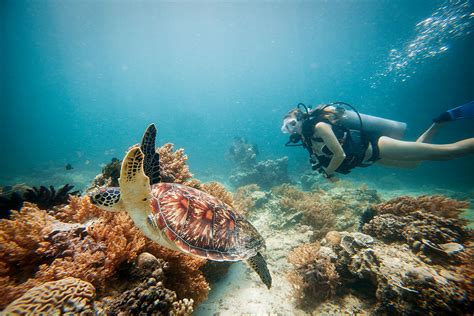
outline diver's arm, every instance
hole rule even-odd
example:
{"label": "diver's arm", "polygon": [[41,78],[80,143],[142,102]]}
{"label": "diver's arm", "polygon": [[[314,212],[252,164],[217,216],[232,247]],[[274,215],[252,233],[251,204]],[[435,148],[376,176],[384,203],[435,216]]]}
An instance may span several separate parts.
{"label": "diver's arm", "polygon": [[323,122],[320,122],[315,125],[315,131],[318,136],[322,139],[329,150],[333,153],[333,157],[331,159],[329,165],[325,169],[326,175],[332,175],[335,171],[342,163],[346,157],[346,155],[343,149],[333,131],[331,125]]}

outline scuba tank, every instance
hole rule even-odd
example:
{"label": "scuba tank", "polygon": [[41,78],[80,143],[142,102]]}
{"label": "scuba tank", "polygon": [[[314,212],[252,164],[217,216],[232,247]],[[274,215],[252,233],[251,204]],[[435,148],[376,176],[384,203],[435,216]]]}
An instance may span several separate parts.
{"label": "scuba tank", "polygon": [[[407,125],[406,123],[397,121],[359,113],[359,116],[356,111],[353,111],[342,109],[344,112],[341,117],[338,121],[338,124],[343,126],[349,129],[356,130],[360,130],[368,135],[377,137],[384,136],[400,140],[404,137]],[[361,121],[362,123],[362,128],[360,129]]]}

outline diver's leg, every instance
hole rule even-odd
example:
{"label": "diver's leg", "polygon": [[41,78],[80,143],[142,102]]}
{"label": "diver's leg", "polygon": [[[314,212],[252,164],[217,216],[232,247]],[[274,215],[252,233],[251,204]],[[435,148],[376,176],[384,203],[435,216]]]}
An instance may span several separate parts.
{"label": "diver's leg", "polygon": [[466,139],[455,143],[438,145],[439,144],[429,144],[417,142],[410,142],[397,140],[384,136],[379,139],[378,144],[380,152],[380,158],[392,161],[400,160],[405,161],[441,160],[447,160],[457,158],[466,155],[474,153],[474,138]]}
{"label": "diver's leg", "polygon": [[444,124],[445,123],[433,123],[416,141],[416,142],[421,143],[426,143],[431,142],[432,139],[438,131]]}

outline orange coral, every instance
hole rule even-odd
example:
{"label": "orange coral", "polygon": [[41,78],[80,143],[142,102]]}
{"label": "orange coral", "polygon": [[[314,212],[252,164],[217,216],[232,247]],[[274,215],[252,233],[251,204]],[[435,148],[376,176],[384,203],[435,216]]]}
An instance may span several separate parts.
{"label": "orange coral", "polygon": [[160,175],[163,182],[177,183],[184,184],[194,176],[190,173],[189,168],[186,164],[188,158],[183,149],[181,148],[175,151],[174,150],[174,145],[168,142],[156,150],[160,156]]}
{"label": "orange coral", "polygon": [[234,207],[234,201],[233,197],[231,193],[227,191],[223,185],[217,182],[209,182],[211,183],[207,183],[200,185],[200,190],[201,190],[215,197],[221,201],[225,203],[231,207]]}
{"label": "orange coral", "polygon": [[89,198],[75,196],[71,196],[69,204],[55,211],[54,216],[58,219],[65,222],[72,222],[83,223],[90,219],[97,218],[108,213],[108,212],[102,210],[97,207],[90,202]]}

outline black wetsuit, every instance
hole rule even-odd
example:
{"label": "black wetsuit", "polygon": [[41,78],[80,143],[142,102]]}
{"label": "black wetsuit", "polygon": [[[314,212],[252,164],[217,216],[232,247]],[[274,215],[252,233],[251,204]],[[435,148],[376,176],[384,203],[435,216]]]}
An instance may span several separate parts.
{"label": "black wetsuit", "polygon": [[[339,173],[346,174],[356,167],[367,167],[380,158],[377,144],[379,137],[366,134],[362,131],[350,129],[340,125],[334,124],[326,120],[322,120],[315,117],[310,117],[303,122],[302,129],[302,138],[303,146],[308,150],[315,170],[324,167],[328,167],[333,154],[325,145],[322,150],[323,154],[318,154],[313,151],[312,145],[312,141],[319,142],[324,142],[321,138],[313,138],[315,126],[318,122],[324,122],[330,124],[335,135],[341,145],[346,157],[339,167],[335,171]],[[370,163],[364,163],[365,153],[370,143],[372,146],[372,156],[367,161]]]}

